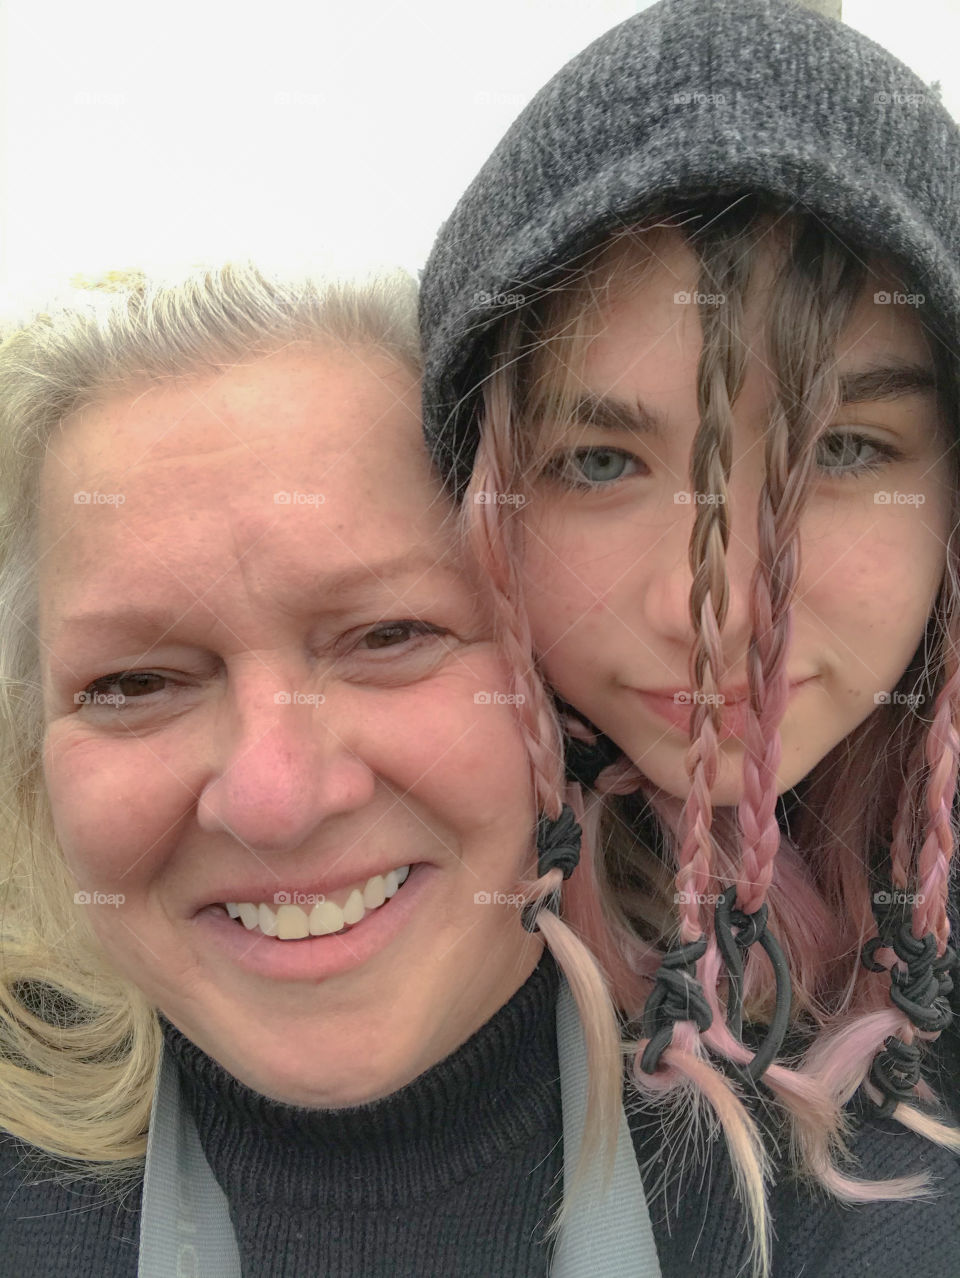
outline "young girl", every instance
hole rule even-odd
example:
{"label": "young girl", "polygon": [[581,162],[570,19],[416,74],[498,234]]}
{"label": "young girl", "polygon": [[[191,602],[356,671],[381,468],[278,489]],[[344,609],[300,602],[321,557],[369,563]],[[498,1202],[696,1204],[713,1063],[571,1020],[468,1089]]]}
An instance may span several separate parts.
{"label": "young girl", "polygon": [[[648,1101],[713,1111],[758,1235],[768,1206],[780,1236],[773,1267],[781,1274],[880,1273],[908,1233],[926,1270],[954,1274],[960,1249],[956,1130],[940,1103],[957,1099],[958,1070],[940,1035],[951,1026],[950,886],[960,714],[956,432],[960,309],[960,131],[919,79],[854,31],[783,2],[665,0],[605,35],[552,79],[515,123],[444,225],[422,279],[427,436],[501,596],[501,629],[519,667],[535,658],[555,689],[571,736],[569,774],[585,788],[590,855],[564,890],[564,914],[603,956],[620,1007],[634,1022],[634,1080]],[[760,1129],[791,1142],[778,1161],[831,1193],[833,1205],[818,1214],[780,1182],[766,1201]],[[806,1221],[823,1239],[811,1257],[783,1239],[784,1222]],[[532,735],[542,707],[533,680],[520,686]],[[927,1189],[939,1194],[933,1214],[911,1199]]]}

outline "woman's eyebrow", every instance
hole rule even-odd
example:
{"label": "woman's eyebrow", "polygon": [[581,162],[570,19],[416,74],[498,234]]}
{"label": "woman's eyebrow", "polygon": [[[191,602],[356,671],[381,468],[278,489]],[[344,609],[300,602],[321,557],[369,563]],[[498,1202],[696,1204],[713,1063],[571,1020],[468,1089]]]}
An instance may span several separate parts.
{"label": "woman's eyebrow", "polygon": [[[330,601],[329,612],[346,611],[357,595],[374,589],[380,584],[388,585],[410,577],[418,578],[435,569],[456,573],[455,564],[428,554],[422,546],[408,553],[368,563],[360,562],[328,573],[318,574],[313,589]],[[112,634],[140,638],[170,630],[177,622],[176,610],[147,604],[143,606],[120,604],[115,607],[83,609],[62,618],[56,642],[61,644],[66,637],[80,637],[84,634],[108,631]],[[180,617],[198,603],[204,603],[201,597],[180,610]]]}

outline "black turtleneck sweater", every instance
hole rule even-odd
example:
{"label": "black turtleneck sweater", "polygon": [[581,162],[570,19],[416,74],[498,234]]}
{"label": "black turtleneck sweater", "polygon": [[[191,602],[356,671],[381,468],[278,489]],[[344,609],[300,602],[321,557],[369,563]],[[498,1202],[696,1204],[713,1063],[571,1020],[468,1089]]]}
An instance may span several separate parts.
{"label": "black turtleneck sweater", "polygon": [[[538,1278],[547,1273],[547,1253],[541,1239],[562,1183],[562,1124],[555,1016],[559,972],[547,951],[533,974],[500,1010],[456,1051],[393,1095],[363,1106],[327,1112],[295,1107],[261,1096],[239,1082],[161,1016],[164,1038],[174,1053],[206,1157],[229,1202],[245,1278]],[[927,1167],[940,1181],[942,1193],[935,1201],[841,1208],[801,1195],[785,1181],[771,1195],[776,1233],[774,1278],[871,1278],[880,1273],[915,1272],[927,1278],[956,1278],[960,1271],[960,1167],[957,1160],[889,1122],[867,1121],[854,1143],[863,1174],[883,1177]],[[137,1278],[141,1184],[119,1204],[92,1187],[55,1185],[39,1152],[0,1135],[0,1276],[8,1278]],[[680,1181],[658,1116],[633,1113],[630,1125],[650,1205],[663,1278],[734,1278],[745,1259],[742,1220],[722,1142],[713,1141],[708,1162],[688,1171]]]}

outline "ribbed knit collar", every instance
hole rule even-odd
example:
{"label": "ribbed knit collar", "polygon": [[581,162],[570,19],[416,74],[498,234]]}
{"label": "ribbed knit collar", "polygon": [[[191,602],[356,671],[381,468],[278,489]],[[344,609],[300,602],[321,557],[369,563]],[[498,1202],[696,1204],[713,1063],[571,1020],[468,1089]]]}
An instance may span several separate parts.
{"label": "ribbed knit collar", "polygon": [[207,1160],[229,1199],[275,1200],[279,1206],[365,1208],[415,1202],[479,1171],[549,1127],[561,1134],[561,1110],[555,1016],[560,971],[546,949],[535,971],[500,1010],[452,1054],[388,1097],[363,1105],[331,1110],[293,1106],[264,1096],[242,1084],[160,1014],[162,1033],[180,1069],[185,1101],[193,1115]]}

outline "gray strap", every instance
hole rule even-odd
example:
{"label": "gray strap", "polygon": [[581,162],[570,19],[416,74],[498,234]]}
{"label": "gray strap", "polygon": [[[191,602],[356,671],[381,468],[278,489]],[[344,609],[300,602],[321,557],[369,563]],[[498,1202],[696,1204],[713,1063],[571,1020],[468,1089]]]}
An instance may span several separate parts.
{"label": "gray strap", "polygon": [[[226,1198],[205,1157],[189,1107],[182,1102],[178,1066],[164,1044],[150,1117],[141,1216],[138,1278],[177,1278],[188,1273],[206,1278],[241,1278],[240,1256]],[[662,1278],[641,1181],[626,1118],[621,1110],[614,1176],[606,1197],[598,1196],[596,1169],[586,1178],[582,1202],[559,1241],[550,1278]],[[564,1179],[567,1186],[580,1148],[586,1108],[587,1066],[585,1045],[577,1008],[563,977],[556,1006],[564,1139]]]}
{"label": "gray strap", "polygon": [[[662,1278],[642,1181],[626,1116],[621,1105],[614,1171],[606,1196],[600,1196],[600,1169],[594,1164],[584,1178],[581,1201],[559,1239],[550,1278],[581,1278],[590,1274],[610,1278]],[[557,1005],[558,1042],[563,1118],[565,1193],[569,1186],[581,1147],[586,1111],[588,1074],[586,1048],[579,1013],[566,979],[562,976]]]}
{"label": "gray strap", "polygon": [[178,1278],[182,1275],[196,1275],[200,1278],[241,1278],[239,1253],[225,1194],[213,1174],[203,1152],[189,1107],[181,1102],[178,1067],[165,1043],[150,1117],[141,1216],[138,1278]]}

